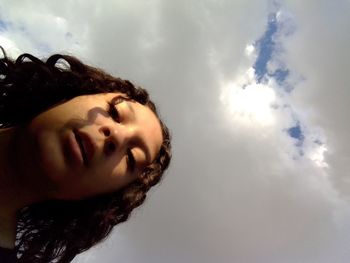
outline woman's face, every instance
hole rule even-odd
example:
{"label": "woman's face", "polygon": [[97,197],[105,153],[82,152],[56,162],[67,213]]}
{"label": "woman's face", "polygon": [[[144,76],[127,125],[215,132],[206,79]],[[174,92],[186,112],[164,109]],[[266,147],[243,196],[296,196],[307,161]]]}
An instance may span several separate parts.
{"label": "woman's face", "polygon": [[153,162],[160,149],[163,140],[161,128],[158,118],[148,107],[133,101],[126,99],[125,95],[118,93],[105,93],[101,94],[80,96],[47,110],[32,120],[28,127],[28,136],[33,143],[29,145],[29,151],[34,155],[32,159],[36,163],[41,175],[49,181],[54,190],[53,197],[59,199],[80,199],[103,193],[115,191],[127,185],[136,179],[142,170],[148,165]]}

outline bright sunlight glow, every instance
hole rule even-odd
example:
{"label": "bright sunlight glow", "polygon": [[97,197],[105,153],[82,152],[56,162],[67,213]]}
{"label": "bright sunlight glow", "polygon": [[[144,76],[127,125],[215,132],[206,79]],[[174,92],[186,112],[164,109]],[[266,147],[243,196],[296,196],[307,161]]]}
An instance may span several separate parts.
{"label": "bright sunlight glow", "polygon": [[309,157],[316,165],[320,167],[327,168],[328,166],[329,165],[325,162],[324,157],[325,152],[327,152],[327,149],[325,145],[321,145],[315,149],[314,150],[309,156]]}
{"label": "bright sunlight glow", "polygon": [[276,99],[276,95],[273,89],[266,85],[260,84],[255,83],[255,82],[244,85],[244,84],[238,82],[225,84],[220,98],[223,104],[228,108],[229,112],[233,115],[234,121],[237,121],[241,123],[251,124],[256,123],[264,126],[268,125],[272,125],[274,122],[273,110],[272,105]]}

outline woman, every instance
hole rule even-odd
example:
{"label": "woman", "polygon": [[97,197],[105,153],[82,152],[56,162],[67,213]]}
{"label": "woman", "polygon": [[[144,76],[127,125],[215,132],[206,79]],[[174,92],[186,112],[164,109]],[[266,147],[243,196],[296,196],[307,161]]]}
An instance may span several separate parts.
{"label": "woman", "polygon": [[160,180],[171,159],[170,137],[166,126],[160,121],[155,107],[145,90],[135,86],[128,81],[112,77],[99,69],[88,66],[71,56],[53,55],[44,62],[29,54],[23,54],[13,61],[5,56],[0,62],[0,238],[0,253],[17,254],[18,262],[69,262],[78,254],[86,250],[105,238],[116,224],[126,221],[134,208],[142,204],[148,190]]}

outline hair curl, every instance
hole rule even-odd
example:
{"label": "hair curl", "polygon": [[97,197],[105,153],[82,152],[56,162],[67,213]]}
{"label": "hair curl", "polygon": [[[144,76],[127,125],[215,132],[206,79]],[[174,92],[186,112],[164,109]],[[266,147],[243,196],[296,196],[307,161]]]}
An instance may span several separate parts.
{"label": "hair curl", "polygon": [[[18,214],[16,249],[19,262],[69,262],[78,254],[85,251],[105,238],[116,224],[126,221],[129,217],[132,210],[144,202],[148,190],[159,182],[171,159],[171,148],[169,130],[160,120],[163,136],[163,142],[160,150],[154,162],[148,166],[134,182],[114,193],[110,193],[79,201],[67,201],[51,200],[31,205],[22,209]],[[135,86],[129,81],[114,77],[97,68],[86,65],[73,56],[56,54],[48,58],[45,62],[30,54],[22,54],[14,61],[6,56],[5,52],[2,48],[5,57],[0,60],[0,128],[22,125],[29,122],[40,113],[57,104],[81,95],[111,92],[120,92],[126,94],[129,98],[147,106],[158,116],[157,111],[146,90]]]}

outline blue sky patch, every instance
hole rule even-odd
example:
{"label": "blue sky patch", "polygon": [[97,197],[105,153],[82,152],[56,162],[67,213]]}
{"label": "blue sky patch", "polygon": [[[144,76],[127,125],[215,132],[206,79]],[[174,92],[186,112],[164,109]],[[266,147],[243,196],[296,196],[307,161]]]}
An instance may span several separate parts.
{"label": "blue sky patch", "polygon": [[270,59],[271,59],[273,51],[274,51],[275,44],[273,40],[273,35],[277,32],[278,26],[276,19],[275,14],[273,14],[269,16],[269,17],[267,29],[263,36],[253,45],[257,47],[257,48],[259,52],[258,55],[257,59],[253,67],[254,68],[258,83],[259,83],[263,80],[262,79],[267,72],[267,64]]}
{"label": "blue sky patch", "polygon": [[289,70],[287,68],[286,70],[282,69],[277,69],[274,73],[269,75],[270,76],[275,78],[277,82],[277,83],[281,85],[289,74]]}
{"label": "blue sky patch", "polygon": [[297,125],[288,129],[287,131],[290,137],[291,137],[298,140],[297,145],[298,146],[302,146],[304,140],[304,136],[301,129],[300,123],[297,123]]}
{"label": "blue sky patch", "polygon": [[[269,77],[275,79],[279,87],[283,89],[287,92],[293,89],[293,88],[289,86],[285,81],[289,74],[289,70],[285,68],[278,68],[272,73],[268,73],[267,65],[272,58],[275,51],[276,53],[276,44],[274,38],[279,28],[284,24],[279,24],[276,18],[276,13],[274,13],[269,15],[268,20],[267,28],[265,32],[261,38],[254,43],[254,45],[258,51],[258,55],[253,67],[255,71],[256,78],[258,83],[264,82],[264,77]],[[298,121],[296,125],[287,129],[287,134],[291,137],[297,140],[296,146],[299,147],[299,151],[300,155],[303,155],[302,147],[304,140],[304,135],[303,135],[299,121]]]}
{"label": "blue sky patch", "polygon": [[254,44],[258,51],[258,55],[254,65],[255,72],[258,83],[261,83],[266,75],[275,79],[279,85],[282,85],[285,80],[289,74],[289,70],[280,68],[276,70],[272,74],[268,74],[267,67],[268,63],[272,58],[272,56],[276,49],[276,44],[274,40],[274,37],[277,32],[280,25],[278,23],[276,18],[276,14],[269,15],[267,28],[263,36],[258,40]]}

